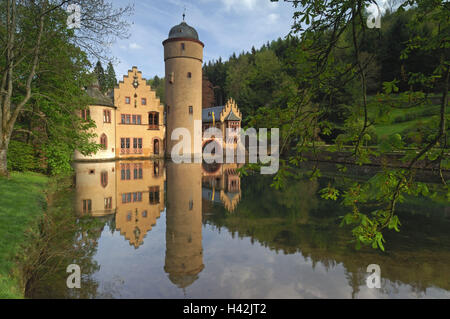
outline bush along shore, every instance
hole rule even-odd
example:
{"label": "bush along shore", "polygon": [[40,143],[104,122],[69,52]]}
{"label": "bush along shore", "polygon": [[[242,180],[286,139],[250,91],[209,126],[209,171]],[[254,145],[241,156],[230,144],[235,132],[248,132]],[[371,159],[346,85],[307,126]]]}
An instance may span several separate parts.
{"label": "bush along shore", "polygon": [[13,172],[9,178],[0,178],[0,193],[2,196],[0,203],[0,299],[9,298],[24,298],[26,282],[21,265],[26,261],[26,256],[23,254],[24,248],[31,244],[29,238],[29,233],[38,232],[39,222],[41,221],[47,206],[46,196],[46,192],[49,182],[49,178],[43,175],[34,173],[21,173]]}

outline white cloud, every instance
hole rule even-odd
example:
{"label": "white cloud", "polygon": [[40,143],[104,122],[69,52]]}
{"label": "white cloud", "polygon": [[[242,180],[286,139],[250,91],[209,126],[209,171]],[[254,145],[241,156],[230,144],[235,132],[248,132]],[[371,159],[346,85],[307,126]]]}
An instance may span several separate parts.
{"label": "white cloud", "polygon": [[142,48],[140,45],[134,42],[129,44],[129,48],[133,50],[140,49]]}
{"label": "white cloud", "polygon": [[243,9],[246,10],[250,10],[254,9],[256,2],[256,0],[221,0],[224,5],[226,10],[228,11],[232,9],[238,11]]}
{"label": "white cloud", "polygon": [[277,22],[277,21],[279,18],[280,17],[279,14],[273,13],[272,13],[268,15],[268,19],[270,23],[274,23]]}
{"label": "white cloud", "polygon": [[[119,41],[113,46],[112,52],[120,61],[116,68],[116,72],[120,78],[131,66],[136,65],[141,69],[145,77],[164,76],[163,48],[162,42],[167,38],[170,28],[181,22],[184,7],[186,7],[186,22],[197,30],[201,41],[205,44],[204,57],[204,63],[220,58],[226,60],[234,51],[237,55],[243,51],[248,51],[253,47],[258,48],[269,41],[286,36],[292,23],[293,7],[288,3],[274,3],[267,0],[171,0],[162,1],[148,0],[135,2],[135,11],[130,20],[134,23],[130,30],[130,38]],[[116,6],[123,6],[122,0],[113,0]]]}

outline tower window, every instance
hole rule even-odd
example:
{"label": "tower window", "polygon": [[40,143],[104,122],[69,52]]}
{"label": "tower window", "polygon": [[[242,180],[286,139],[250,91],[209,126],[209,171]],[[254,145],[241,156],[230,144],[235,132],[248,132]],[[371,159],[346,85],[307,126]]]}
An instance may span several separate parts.
{"label": "tower window", "polygon": [[104,123],[111,123],[111,111],[109,110],[103,110],[103,119]]}
{"label": "tower window", "polygon": [[172,84],[174,83],[174,72],[171,72],[169,76],[169,83]]}
{"label": "tower window", "polygon": [[188,78],[192,78],[192,73],[190,72],[188,72],[187,75]]}
{"label": "tower window", "polygon": [[107,150],[108,145],[107,144],[107,136],[104,134],[103,133],[100,139],[100,144],[102,145],[102,149],[105,150]]}
{"label": "tower window", "polygon": [[83,211],[84,213],[89,212],[93,211],[92,210],[92,201],[89,199],[85,200],[83,200]]}
{"label": "tower window", "polygon": [[104,189],[108,184],[108,172],[104,171],[102,172],[101,173],[101,184]]}
{"label": "tower window", "polygon": [[189,114],[193,114],[193,106],[189,106]]}
{"label": "tower window", "polygon": [[81,111],[81,116],[84,121],[89,121],[90,119],[90,110],[88,109],[84,110]]}
{"label": "tower window", "polygon": [[181,43],[181,50],[183,50],[184,52],[185,48],[185,43]]}

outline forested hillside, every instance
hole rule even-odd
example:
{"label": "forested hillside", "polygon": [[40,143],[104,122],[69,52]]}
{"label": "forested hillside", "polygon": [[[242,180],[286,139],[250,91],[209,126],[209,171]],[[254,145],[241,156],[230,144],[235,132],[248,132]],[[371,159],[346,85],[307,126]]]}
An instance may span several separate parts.
{"label": "forested hillside", "polygon": [[[366,30],[359,48],[359,53],[364,69],[369,100],[376,100],[376,95],[383,92],[383,83],[392,81],[399,90],[394,93],[411,92],[411,98],[400,106],[391,111],[382,126],[370,130],[372,144],[376,144],[386,133],[403,133],[411,141],[422,140],[419,132],[427,132],[426,122],[439,114],[440,97],[435,95],[441,91],[443,83],[426,77],[432,74],[441,59],[435,50],[412,51],[407,58],[402,58],[402,52],[407,49],[408,41],[412,38],[425,39],[438,31],[439,24],[431,20],[425,20],[418,24],[411,25],[416,8],[405,11],[392,12],[388,11],[382,16],[382,27],[378,30]],[[284,38],[279,38],[251,51],[234,54],[226,61],[220,59],[205,64],[203,71],[215,87],[216,105],[223,104],[230,96],[236,100],[245,117],[244,121],[259,126],[266,124],[258,120],[266,108],[275,109],[287,107],[299,86],[307,87],[307,83],[298,82],[305,77],[305,71],[312,62],[300,60],[299,52],[308,46],[307,40],[301,38],[293,33]],[[336,46],[335,51],[329,63],[331,73],[325,78],[316,80],[322,81],[321,86],[311,97],[311,101],[319,105],[322,112],[321,119],[332,123],[332,133],[329,137],[321,134],[323,140],[330,143],[344,130],[343,125],[352,113],[351,105],[355,100],[362,99],[359,81],[350,71],[355,53],[351,43],[352,39],[351,29],[345,29]],[[421,104],[415,92],[423,92],[423,98],[428,98],[428,103]],[[417,123],[420,130],[413,130]],[[341,71],[349,69],[348,74]],[[370,114],[376,112],[375,107]]]}

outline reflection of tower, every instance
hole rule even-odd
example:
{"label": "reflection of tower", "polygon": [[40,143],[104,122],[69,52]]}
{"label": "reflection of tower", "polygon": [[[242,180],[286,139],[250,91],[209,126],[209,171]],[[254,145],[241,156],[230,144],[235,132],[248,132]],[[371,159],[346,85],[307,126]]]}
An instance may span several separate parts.
{"label": "reflection of tower", "polygon": [[102,216],[115,213],[116,203],[116,193],[115,162],[104,162],[100,163],[90,162],[78,162],[73,164],[76,176],[76,203],[75,205],[77,214],[90,214],[94,216]]}
{"label": "reflection of tower", "polygon": [[170,280],[180,288],[184,288],[192,284],[198,277],[198,275],[204,267],[203,262],[202,239],[202,179],[201,164],[179,164],[169,163],[167,166],[167,201],[168,199],[166,214],[166,256],[164,269],[168,274]]}
{"label": "reflection of tower", "polygon": [[171,135],[174,129],[181,128],[186,128],[191,135],[191,153],[194,154],[202,150],[194,150],[194,137],[198,138],[197,145],[201,146],[201,122],[194,135],[194,121],[198,121],[202,121],[202,80],[203,76],[202,72],[203,50],[204,44],[200,42],[196,30],[188,25],[184,22],[174,27],[170,30],[169,37],[163,42],[164,50],[165,72],[165,90],[167,125],[167,146],[166,150],[171,154],[172,148],[178,141],[171,141]]}

